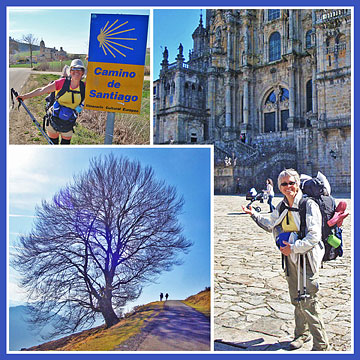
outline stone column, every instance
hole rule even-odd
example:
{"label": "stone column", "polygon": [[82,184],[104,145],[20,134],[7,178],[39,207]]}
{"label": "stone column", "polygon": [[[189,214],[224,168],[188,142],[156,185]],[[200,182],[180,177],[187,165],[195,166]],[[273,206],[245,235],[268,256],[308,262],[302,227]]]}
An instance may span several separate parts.
{"label": "stone column", "polygon": [[294,31],[294,12],[293,10],[289,10],[289,39],[290,45],[289,47],[290,53],[295,49],[293,49]]}
{"label": "stone column", "polygon": [[184,95],[185,97],[184,90],[185,85],[184,82],[184,75],[180,66],[178,68],[175,75],[175,106],[180,106],[184,104]]}
{"label": "stone column", "polygon": [[288,68],[289,84],[289,111],[288,126],[288,130],[293,130],[295,126],[295,103],[296,99],[295,86],[295,73],[296,69],[295,68],[294,59],[289,58],[290,64]]}
{"label": "stone column", "polygon": [[289,116],[293,118],[295,117],[295,68],[293,64],[290,68],[289,73]]}
{"label": "stone column", "polygon": [[214,139],[215,136],[214,131],[215,126],[215,122],[216,96],[216,79],[215,72],[213,68],[210,68],[208,71],[209,77],[208,84],[207,103],[207,107],[210,111],[209,123],[208,126],[209,135],[209,139]]}
{"label": "stone column", "polygon": [[226,74],[225,83],[225,88],[226,86],[225,93],[225,124],[227,129],[231,128],[231,76],[229,72]]}
{"label": "stone column", "polygon": [[231,34],[230,27],[228,27],[227,32],[227,65],[229,69],[230,67],[230,66],[232,55],[232,49],[231,38]]}
{"label": "stone column", "polygon": [[244,124],[247,126],[249,122],[249,78],[248,74],[244,74],[244,80],[243,99],[243,116]]}
{"label": "stone column", "polygon": [[317,96],[316,75],[316,67],[317,67],[316,63],[316,59],[317,58],[313,57],[312,66],[312,110],[315,115],[318,111]]}

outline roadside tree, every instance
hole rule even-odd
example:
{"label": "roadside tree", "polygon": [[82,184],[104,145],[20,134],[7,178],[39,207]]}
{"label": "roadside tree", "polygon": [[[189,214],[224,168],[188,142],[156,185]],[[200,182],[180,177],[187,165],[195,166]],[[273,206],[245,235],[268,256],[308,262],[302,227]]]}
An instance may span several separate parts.
{"label": "roadside tree", "polygon": [[22,39],[25,43],[29,45],[30,57],[31,69],[32,67],[33,62],[32,57],[33,47],[38,44],[38,39],[33,36],[35,35],[31,34],[27,34],[22,37]]}
{"label": "roadside tree", "polygon": [[187,252],[192,243],[184,237],[179,218],[183,205],[183,199],[177,195],[176,189],[155,178],[151,167],[141,167],[140,163],[111,155],[92,159],[88,170],[73,178],[72,182],[55,194],[51,201],[44,201],[37,209],[32,232],[19,238],[18,251],[12,264],[22,274],[22,285],[28,292],[32,323],[38,327],[52,321],[56,329],[51,336],[72,332],[94,323],[97,314],[102,314],[107,328],[119,322],[118,315],[125,304],[139,297],[145,284],[152,281],[163,271],[168,271],[175,265],[181,264],[180,255]]}

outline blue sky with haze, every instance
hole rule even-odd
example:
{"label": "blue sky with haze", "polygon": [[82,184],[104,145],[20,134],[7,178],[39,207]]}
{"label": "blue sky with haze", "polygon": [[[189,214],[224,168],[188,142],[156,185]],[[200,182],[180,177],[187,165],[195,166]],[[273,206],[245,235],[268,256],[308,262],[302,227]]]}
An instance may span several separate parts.
{"label": "blue sky with haze", "polygon": [[[36,205],[40,205],[43,199],[50,200],[57,191],[71,181],[74,175],[88,168],[90,159],[101,154],[108,154],[112,151],[117,157],[122,155],[132,159],[138,159],[142,165],[152,165],[156,178],[165,180],[167,184],[175,186],[179,194],[184,196],[185,203],[180,220],[184,228],[184,233],[194,244],[188,255],[183,256],[184,264],[175,268],[170,272],[162,273],[156,283],[145,287],[141,296],[132,306],[158,300],[159,292],[169,293],[171,299],[184,299],[188,296],[195,294],[210,285],[210,242],[211,224],[210,220],[211,204],[210,148],[148,148],[144,147],[134,148],[106,148],[98,147],[92,148],[84,147],[70,148],[26,146],[10,146],[8,162],[9,220],[9,253],[16,251],[14,244],[19,235],[30,232],[34,218],[34,210]],[[17,305],[24,301],[24,296],[17,285],[18,275],[14,270],[10,269],[8,285],[10,305]]]}
{"label": "blue sky with haze", "polygon": [[[161,68],[160,64],[162,60],[162,54],[166,45],[169,52],[168,62],[173,64],[178,53],[179,44],[182,43],[183,47],[183,54],[185,58],[185,62],[189,60],[188,56],[189,52],[193,47],[193,43],[192,34],[199,24],[201,9],[185,9],[154,9],[153,16],[153,26],[154,38],[153,42],[154,66],[154,80],[159,78],[159,74]],[[203,24],[205,27],[205,9],[202,10],[203,20]]]}
{"label": "blue sky with haze", "polygon": [[[90,17],[91,13],[113,14],[126,14],[149,15],[151,10],[145,9],[138,9],[116,8],[112,7],[106,8],[97,7],[85,8],[68,8],[64,7],[62,8],[24,7],[18,8],[10,7],[8,13],[8,35],[17,40],[21,39],[23,35],[32,34],[40,41],[44,40],[46,47],[60,49],[61,46],[67,53],[73,53],[88,54],[90,27]],[[149,45],[149,30],[148,32],[148,47]]]}

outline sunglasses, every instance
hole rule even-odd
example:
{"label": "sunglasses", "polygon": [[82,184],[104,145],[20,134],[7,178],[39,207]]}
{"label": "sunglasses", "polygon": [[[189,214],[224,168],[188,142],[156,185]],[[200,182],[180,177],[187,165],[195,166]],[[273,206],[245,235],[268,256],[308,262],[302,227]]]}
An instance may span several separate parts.
{"label": "sunglasses", "polygon": [[84,69],[80,68],[72,68],[69,70],[74,71],[81,71]]}
{"label": "sunglasses", "polygon": [[296,182],[290,181],[289,183],[285,182],[281,183],[280,185],[284,187],[290,185],[288,186],[292,186],[296,184]]}

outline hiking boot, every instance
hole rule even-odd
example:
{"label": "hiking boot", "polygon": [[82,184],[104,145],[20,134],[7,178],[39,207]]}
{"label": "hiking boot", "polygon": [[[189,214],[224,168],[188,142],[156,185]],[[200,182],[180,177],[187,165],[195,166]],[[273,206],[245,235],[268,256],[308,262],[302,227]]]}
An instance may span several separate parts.
{"label": "hiking boot", "polygon": [[314,347],[310,350],[313,351],[331,351],[333,350],[331,346],[332,345],[329,345],[325,348],[316,348]]}
{"label": "hiking boot", "polygon": [[296,338],[292,341],[290,342],[289,347],[290,350],[296,350],[301,348],[304,344],[305,343],[311,340],[311,336],[309,335],[300,335],[300,336]]}

